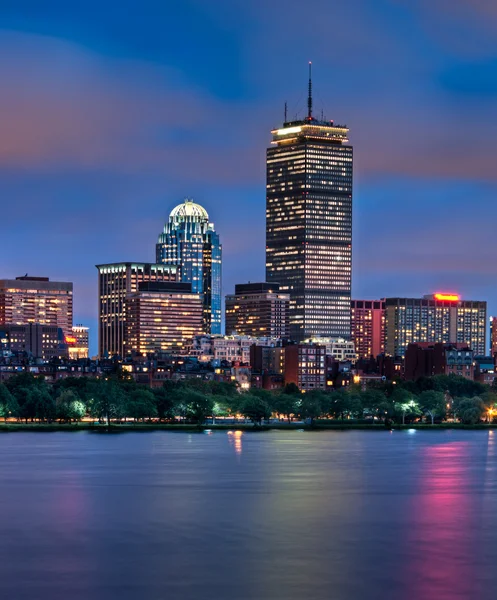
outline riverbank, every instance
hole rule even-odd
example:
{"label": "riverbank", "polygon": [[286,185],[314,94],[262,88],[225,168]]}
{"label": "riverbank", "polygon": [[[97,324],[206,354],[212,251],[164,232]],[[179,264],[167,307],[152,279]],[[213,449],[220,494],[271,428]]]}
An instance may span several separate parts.
{"label": "riverbank", "polygon": [[110,424],[110,426],[85,422],[71,423],[9,423],[0,423],[0,433],[23,431],[49,432],[64,431],[90,431],[98,433],[114,433],[160,431],[159,430],[193,433],[201,433],[213,431],[242,431],[246,432],[275,431],[312,431],[316,432],[334,430],[342,431],[349,430],[375,431],[396,430],[445,430],[449,429],[466,430],[490,430],[497,429],[497,423],[488,424],[484,423],[469,425],[458,423],[424,424],[393,424],[389,429],[382,424],[371,424],[339,422],[335,423],[317,423],[312,426],[299,423],[279,423],[256,426],[248,423],[230,424],[220,424],[199,426],[194,424],[144,423]]}

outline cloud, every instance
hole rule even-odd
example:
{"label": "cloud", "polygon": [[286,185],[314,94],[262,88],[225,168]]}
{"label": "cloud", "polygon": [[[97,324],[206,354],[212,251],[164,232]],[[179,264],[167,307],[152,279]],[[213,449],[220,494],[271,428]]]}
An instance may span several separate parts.
{"label": "cloud", "polygon": [[[38,168],[61,171],[76,166],[81,169],[133,172],[158,171],[165,168],[176,175],[196,180],[207,180],[222,173],[227,180],[243,180],[245,174],[240,163],[254,162],[232,131],[232,127],[245,111],[245,107],[227,106],[185,80],[171,68],[137,61],[112,59],[100,56],[69,42],[51,38],[8,32],[0,32],[0,53],[11,58],[0,63],[0,77],[5,84],[0,99],[0,164],[4,167]],[[223,138],[232,149],[237,146],[238,154],[236,158],[216,141],[216,136]],[[251,138],[248,131],[243,139]]]}

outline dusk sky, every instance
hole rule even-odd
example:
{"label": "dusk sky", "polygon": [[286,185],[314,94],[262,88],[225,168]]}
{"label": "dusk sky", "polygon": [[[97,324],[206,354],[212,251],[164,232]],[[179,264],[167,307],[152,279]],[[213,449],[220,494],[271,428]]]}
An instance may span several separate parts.
{"label": "dusk sky", "polygon": [[206,208],[223,242],[223,293],[232,293],[235,283],[265,279],[265,152],[272,127],[282,124],[284,101],[288,102],[289,117],[305,114],[308,60],[313,60],[314,111],[349,127],[355,156],[354,185],[353,297],[418,296],[440,290],[462,293],[464,298],[489,301],[489,314],[497,312],[497,6],[496,0],[261,0],[77,1],[2,0],[0,7],[0,133],[0,170],[2,229],[1,278],[28,274],[75,282],[75,322],[91,326],[92,354],[96,353],[97,321],[97,263],[120,261],[155,261],[155,242],[171,209],[189,195]]}

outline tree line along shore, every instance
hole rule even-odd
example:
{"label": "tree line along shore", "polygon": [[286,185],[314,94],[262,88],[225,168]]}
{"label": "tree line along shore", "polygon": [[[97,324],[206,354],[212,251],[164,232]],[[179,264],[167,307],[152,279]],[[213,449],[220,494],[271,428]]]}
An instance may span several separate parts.
{"label": "tree line along shore", "polygon": [[365,428],[381,425],[392,427],[419,426],[479,426],[484,423],[491,424],[497,419],[497,389],[453,375],[422,378],[414,382],[377,383],[364,390],[357,384],[331,391],[316,390],[302,393],[293,383],[278,391],[255,389],[240,392],[236,384],[195,379],[165,382],[162,387],[153,389],[137,384],[122,371],[101,379],[87,378],[66,378],[49,385],[43,377],[21,372],[0,384],[0,412],[1,426],[14,430],[22,425],[63,426],[78,424],[82,426],[114,425],[159,426],[166,428],[191,428],[207,426],[293,426],[324,427],[353,426]]}

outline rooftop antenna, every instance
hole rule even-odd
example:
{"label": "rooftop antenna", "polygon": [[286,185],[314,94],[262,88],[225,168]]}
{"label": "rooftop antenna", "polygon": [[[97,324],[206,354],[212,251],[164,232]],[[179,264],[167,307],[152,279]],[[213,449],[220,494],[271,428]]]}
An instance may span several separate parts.
{"label": "rooftop antenna", "polygon": [[308,94],[308,120],[312,120],[312,63],[313,62],[309,61],[309,73]]}
{"label": "rooftop antenna", "polygon": [[284,123],[288,122],[287,121],[287,102],[285,102],[284,107]]}

